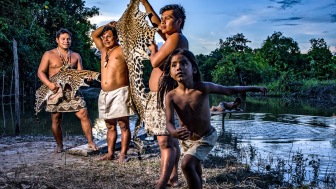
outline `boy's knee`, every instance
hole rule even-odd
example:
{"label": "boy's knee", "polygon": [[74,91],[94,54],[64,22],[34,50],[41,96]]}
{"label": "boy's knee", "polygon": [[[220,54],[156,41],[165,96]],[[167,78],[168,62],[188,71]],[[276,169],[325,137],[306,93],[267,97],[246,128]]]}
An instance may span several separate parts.
{"label": "boy's knee", "polygon": [[181,167],[183,171],[183,172],[187,172],[194,171],[195,169],[195,167],[192,162],[187,160],[185,158],[182,160]]}

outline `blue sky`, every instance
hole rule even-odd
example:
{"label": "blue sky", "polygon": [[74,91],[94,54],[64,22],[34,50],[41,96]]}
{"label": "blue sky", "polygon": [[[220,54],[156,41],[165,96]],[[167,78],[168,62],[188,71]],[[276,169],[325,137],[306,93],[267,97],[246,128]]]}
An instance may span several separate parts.
{"label": "blue sky", "polygon": [[[161,0],[148,0],[158,14],[160,8],[168,4],[180,4],[186,9],[186,21],[183,33],[189,41],[189,48],[195,54],[209,54],[212,50],[216,49],[219,39],[224,39],[238,33],[243,33],[247,39],[253,42],[248,45],[253,48],[260,48],[265,39],[276,31],[282,32],[284,36],[292,38],[297,41],[302,52],[305,53],[309,50],[310,46],[309,40],[313,38],[324,38],[329,46],[331,51],[336,52],[336,0],[259,0],[257,1],[247,0],[169,0],[165,1]],[[100,15],[91,18],[91,22],[100,26],[106,24],[112,20],[118,20],[126,9],[129,0],[110,1],[100,0],[86,0],[85,7],[90,7],[95,6],[100,8]],[[157,34],[156,42],[164,42]],[[141,3],[140,10],[145,11]]]}

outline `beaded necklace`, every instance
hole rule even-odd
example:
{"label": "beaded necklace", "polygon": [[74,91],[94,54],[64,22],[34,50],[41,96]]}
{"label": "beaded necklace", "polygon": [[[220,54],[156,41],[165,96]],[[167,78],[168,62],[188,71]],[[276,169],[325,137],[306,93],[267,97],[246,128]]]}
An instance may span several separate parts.
{"label": "beaded necklace", "polygon": [[114,49],[118,47],[120,45],[114,46],[110,51],[109,53],[107,50],[105,58],[105,62],[104,67],[106,67],[108,63],[110,54],[114,51]]}
{"label": "beaded necklace", "polygon": [[64,58],[60,51],[59,50],[58,46],[57,49],[60,57],[63,64],[63,66],[59,68],[61,69],[65,69],[69,67],[72,69],[73,69],[73,66],[71,64],[71,50],[68,50],[67,58],[65,60]]}

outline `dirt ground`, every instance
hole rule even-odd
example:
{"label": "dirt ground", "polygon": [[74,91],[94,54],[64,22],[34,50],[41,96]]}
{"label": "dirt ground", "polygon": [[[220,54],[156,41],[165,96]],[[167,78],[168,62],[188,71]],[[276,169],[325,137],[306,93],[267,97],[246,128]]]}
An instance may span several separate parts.
{"label": "dirt ground", "polygon": [[[97,161],[98,155],[87,157],[71,155],[64,152],[56,154],[52,151],[57,147],[52,137],[41,137],[1,137],[0,140],[0,188],[22,188],[26,189],[31,188],[133,188],[155,188],[151,181],[159,179],[160,173],[160,155],[157,143],[152,143],[147,150],[142,156],[142,160],[139,160],[136,155],[136,150],[130,147],[129,154],[130,160],[126,163],[120,164],[115,161]],[[203,164],[203,183],[204,188],[267,188],[268,185],[269,175],[257,175],[251,172],[248,166],[237,163],[236,157],[220,157],[209,155],[207,160]],[[73,136],[64,139],[65,148],[69,148],[87,143],[84,137]],[[176,188],[187,188],[187,183],[179,167],[179,179],[181,186]],[[118,159],[120,150],[116,154]],[[271,181],[274,182],[273,176]]]}

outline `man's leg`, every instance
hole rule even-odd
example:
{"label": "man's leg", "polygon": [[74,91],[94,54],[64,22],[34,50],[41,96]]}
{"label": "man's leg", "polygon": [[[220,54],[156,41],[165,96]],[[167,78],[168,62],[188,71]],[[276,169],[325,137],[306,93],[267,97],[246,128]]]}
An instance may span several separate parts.
{"label": "man's leg", "polygon": [[174,138],[170,135],[164,136],[166,135],[161,135],[163,136],[157,136],[157,137],[161,152],[161,173],[159,181],[157,183],[156,189],[162,188],[166,188],[168,182],[170,178],[172,171],[174,168],[176,156],[174,146]]}
{"label": "man's leg", "polygon": [[202,178],[201,176],[202,172],[200,162],[197,158],[191,155],[187,154],[183,159],[181,165],[183,173],[185,176],[188,184],[188,188],[191,189],[202,189]]}
{"label": "man's leg", "polygon": [[93,149],[94,150],[99,150],[99,147],[93,142],[92,129],[92,125],[90,120],[88,116],[88,112],[87,109],[83,109],[75,113],[78,118],[80,119],[82,127],[82,129],[88,141],[88,147]]}
{"label": "man's leg", "polygon": [[98,159],[99,160],[113,160],[115,158],[114,155],[115,146],[117,138],[117,128],[116,130],[117,120],[115,119],[108,119],[110,120],[105,120],[105,122],[107,129],[107,139],[106,137],[108,148],[108,154]]}
{"label": "man's leg", "polygon": [[127,153],[129,146],[131,138],[131,133],[129,125],[129,117],[120,117],[122,118],[118,118],[118,123],[120,127],[121,133],[121,143],[122,147],[120,155],[120,157],[118,160],[118,162],[128,162]]}
{"label": "man's leg", "polygon": [[62,113],[56,112],[58,113],[51,113],[52,125],[52,132],[57,144],[57,148],[52,152],[57,153],[58,153],[62,152],[63,148],[62,137],[62,130],[60,125],[62,120]]}

